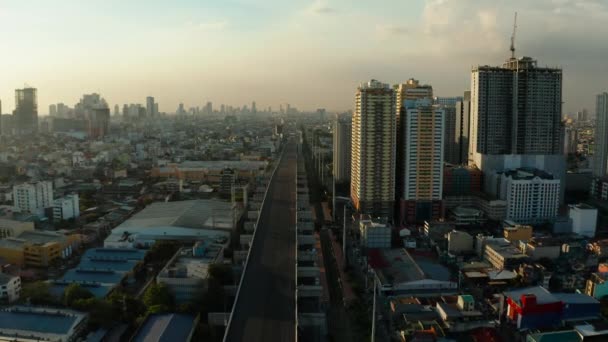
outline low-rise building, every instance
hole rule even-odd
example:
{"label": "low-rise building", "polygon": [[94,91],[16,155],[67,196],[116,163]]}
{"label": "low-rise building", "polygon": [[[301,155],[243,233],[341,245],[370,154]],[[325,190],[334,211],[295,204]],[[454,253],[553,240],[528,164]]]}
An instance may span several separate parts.
{"label": "low-rise building", "polygon": [[68,236],[55,232],[47,231],[25,231],[16,237],[12,237],[0,240],[0,258],[2,258],[7,262],[20,266],[47,267],[55,260],[68,258],[72,253],[73,249],[79,245],[80,241],[77,236],[68,235]]}
{"label": "low-rise building", "polygon": [[474,240],[472,236],[466,232],[454,230],[447,234],[448,248],[448,252],[455,254],[461,254],[466,253],[473,252],[473,246]]}
{"label": "low-rise building", "polygon": [[528,257],[515,247],[506,239],[492,239],[487,241],[484,251],[484,260],[489,261],[496,269],[515,269],[522,263],[526,261]]}
{"label": "low-rise building", "polygon": [[186,303],[193,300],[202,293],[206,291],[208,285],[209,271],[211,265],[217,263],[221,263],[223,259],[223,246],[210,243],[206,241],[199,241],[191,248],[181,248],[160,272],[157,276],[157,282],[166,285],[173,295],[177,303]]}
{"label": "low-rise building", "polygon": [[[385,293],[416,296],[424,297],[427,296],[450,295],[456,294],[458,290],[458,284],[450,280],[449,271],[441,272],[441,265],[428,263],[420,264],[415,261],[406,249],[373,249],[368,251],[368,262],[373,271],[378,284],[379,290]],[[422,269],[427,266],[434,269]]]}
{"label": "low-rise building", "polygon": [[560,256],[561,250],[561,242],[556,239],[550,238],[534,238],[528,241],[519,241],[519,247],[523,253],[530,257],[533,260],[538,260],[544,258],[552,259],[556,259]]}
{"label": "low-rise building", "polygon": [[159,240],[174,240],[187,241],[212,239],[228,239],[231,231],[235,230],[243,213],[243,209],[233,206],[230,202],[213,199],[209,200],[193,200],[170,202],[155,202],[150,205],[112,230],[111,234],[104,241],[104,247],[120,248],[149,247]]}
{"label": "low-rise building", "polygon": [[78,194],[71,194],[59,199],[55,199],[53,203],[53,219],[55,222],[65,220],[74,219],[80,217],[79,198]]}
{"label": "low-rise building", "polygon": [[359,225],[361,240],[362,245],[368,248],[391,248],[391,227],[387,224],[372,220],[369,215],[364,215],[360,221]]}
{"label": "low-rise building", "polygon": [[131,341],[136,342],[159,341],[178,341],[189,342],[192,340],[194,332],[198,322],[198,317],[184,314],[168,313],[161,314],[152,314],[147,316],[143,324],[137,331]]}
{"label": "low-rise building", "polygon": [[560,326],[565,322],[571,322],[582,321],[597,318],[600,314],[600,308],[599,301],[591,297],[584,294],[572,293],[559,293],[553,294],[543,287],[537,286],[505,292],[507,308],[507,319],[515,324],[518,329],[535,329],[556,327]]}
{"label": "low-rise building", "polygon": [[593,297],[599,300],[608,295],[608,273],[593,273],[590,277],[586,282],[585,290],[585,294]]}
{"label": "low-rise building", "polygon": [[6,218],[0,218],[0,238],[2,239],[10,237],[15,237],[26,231],[34,231],[34,222],[17,220],[13,218]]}
{"label": "low-rise building", "polygon": [[12,303],[18,300],[20,296],[21,290],[21,279],[19,276],[2,273],[0,273],[0,303]]}
{"label": "low-rise building", "polygon": [[520,241],[527,241],[532,239],[533,234],[533,230],[532,226],[526,225],[521,225],[514,223],[511,221],[507,221],[505,226],[503,230],[504,238],[508,240],[512,243],[516,243]]}
{"label": "low-rise building", "polygon": [[451,220],[453,221],[455,225],[477,225],[485,222],[484,212],[480,210],[472,207],[459,206],[454,208],[449,211]]}
{"label": "low-rise building", "polygon": [[454,297],[444,297],[444,302],[437,302],[436,309],[444,323],[445,328],[454,333],[468,331],[479,328],[486,327],[494,327],[498,325],[498,321],[489,319],[480,311],[475,308],[475,302],[473,296],[469,295],[461,295]]}
{"label": "low-rise building", "polygon": [[0,309],[0,341],[22,342],[43,341],[62,341],[69,342],[79,340],[80,335],[86,328],[88,318],[88,314],[72,310],[45,307],[19,306],[13,306],[4,309]]}

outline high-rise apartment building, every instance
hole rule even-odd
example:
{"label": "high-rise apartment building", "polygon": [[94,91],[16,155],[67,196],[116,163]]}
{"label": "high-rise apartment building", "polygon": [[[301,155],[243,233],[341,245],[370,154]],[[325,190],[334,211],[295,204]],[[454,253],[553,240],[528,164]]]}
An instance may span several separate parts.
{"label": "high-rise apartment building", "polygon": [[53,117],[57,116],[57,108],[56,104],[51,104],[49,107],[49,114],[52,118]]}
{"label": "high-rise apartment building", "polygon": [[604,92],[596,96],[596,116],[595,139],[595,144],[593,160],[593,175],[596,177],[601,177],[605,176],[607,172],[608,156],[608,93]]}
{"label": "high-rise apartment building", "polygon": [[37,90],[34,88],[15,89],[15,103],[16,107],[14,111],[15,122],[14,123],[17,134],[30,134],[37,133],[38,129],[38,115]]}
{"label": "high-rise apartment building", "polygon": [[35,214],[43,214],[45,208],[51,207],[53,203],[53,184],[49,181],[42,181],[34,183],[25,183],[13,186],[13,199],[14,207],[18,208],[21,212],[25,212]]}
{"label": "high-rise apartment building", "polygon": [[562,114],[562,70],[556,68],[538,67],[537,61],[529,57],[518,58],[512,57],[500,67],[480,66],[473,68],[471,78],[471,132],[469,160],[481,167],[482,155],[530,154],[539,155],[553,155],[562,153],[562,138],[563,132],[561,120]]}
{"label": "high-rise apartment building", "polygon": [[418,222],[442,217],[443,163],[444,157],[445,117],[445,108],[432,105],[432,99],[415,100],[405,100],[406,114],[403,128],[404,144],[398,147],[404,149],[404,190],[401,196],[401,220],[407,222]]}
{"label": "high-rise apartment building", "polygon": [[454,164],[467,164],[468,162],[470,127],[470,105],[471,103],[470,98],[471,94],[470,91],[466,91],[462,100],[457,102],[455,108],[456,113],[455,122],[455,146],[457,153],[457,162]]}
{"label": "high-rise apartment building", "polygon": [[396,146],[399,146],[396,150],[396,163],[397,167],[396,172],[396,178],[395,182],[396,188],[395,190],[399,197],[403,192],[404,186],[403,182],[405,170],[403,169],[404,161],[404,149],[400,147],[403,146],[405,140],[403,127],[406,113],[405,104],[403,103],[407,100],[414,100],[427,98],[432,99],[433,97],[433,88],[429,85],[423,85],[417,80],[412,78],[403,83],[394,85],[396,100]]}
{"label": "high-rise apartment building", "polygon": [[362,214],[368,214],[374,217],[384,217],[392,220],[394,210],[395,172],[396,110],[394,90],[388,85],[376,80],[372,80],[359,86],[356,93],[355,109],[352,119],[351,191],[351,198],[356,210]]}
{"label": "high-rise apartment building", "polygon": [[444,161],[451,164],[459,164],[458,146],[456,143],[456,119],[457,113],[455,105],[436,105],[442,108],[445,112],[444,117]]}
{"label": "high-rise apartment building", "polygon": [[342,116],[336,116],[333,129],[333,173],[335,182],[338,183],[349,182],[351,175],[351,156],[352,152],[351,145],[352,118],[346,114]]}
{"label": "high-rise apartment building", "polygon": [[109,129],[110,115],[110,109],[106,107],[98,107],[96,108],[92,108],[87,110],[88,122],[88,131],[89,137],[95,139],[104,137],[108,133]]}
{"label": "high-rise apartment building", "polygon": [[155,101],[154,97],[148,96],[146,99],[146,113],[147,117],[152,117],[156,116],[155,109]]}

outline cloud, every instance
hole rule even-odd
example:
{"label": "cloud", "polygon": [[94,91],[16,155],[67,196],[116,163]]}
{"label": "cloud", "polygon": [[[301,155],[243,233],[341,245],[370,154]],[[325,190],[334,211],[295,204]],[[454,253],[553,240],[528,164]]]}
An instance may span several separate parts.
{"label": "cloud", "polygon": [[315,0],[307,10],[308,13],[317,14],[319,15],[324,14],[329,14],[337,12],[336,8],[331,7],[323,0]]}
{"label": "cloud", "polygon": [[210,21],[197,23],[189,22],[187,24],[188,27],[195,28],[199,30],[206,31],[220,31],[224,30],[229,27],[229,22],[226,20],[213,20],[215,21]]}
{"label": "cloud", "polygon": [[376,27],[376,31],[381,39],[385,40],[390,39],[395,36],[400,36],[405,35],[411,32],[411,31],[408,27],[401,25],[379,24]]}

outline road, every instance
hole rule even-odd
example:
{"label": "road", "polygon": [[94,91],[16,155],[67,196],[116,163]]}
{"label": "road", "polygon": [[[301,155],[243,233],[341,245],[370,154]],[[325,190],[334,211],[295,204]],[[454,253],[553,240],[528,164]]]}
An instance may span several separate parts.
{"label": "road", "polygon": [[295,204],[296,182],[296,144],[291,142],[286,145],[283,157],[270,184],[250,253],[248,264],[233,315],[231,324],[224,341],[295,341]]}

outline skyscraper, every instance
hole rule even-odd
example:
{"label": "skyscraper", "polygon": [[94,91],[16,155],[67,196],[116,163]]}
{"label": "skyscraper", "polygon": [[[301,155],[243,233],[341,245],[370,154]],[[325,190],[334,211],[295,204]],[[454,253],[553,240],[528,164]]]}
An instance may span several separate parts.
{"label": "skyscraper", "polygon": [[480,66],[473,68],[471,80],[471,121],[470,160],[481,167],[481,155],[527,154],[552,155],[562,153],[562,72],[559,68],[537,67],[537,61],[529,57],[518,58],[512,57],[500,67]]}
{"label": "skyscraper", "polygon": [[15,101],[16,107],[14,111],[15,121],[15,127],[18,134],[28,134],[37,133],[38,129],[38,120],[37,97],[37,89],[28,87],[23,89],[15,89]]}
{"label": "skyscraper", "polygon": [[404,144],[397,147],[404,149],[404,190],[400,197],[402,199],[400,208],[402,220],[408,222],[419,222],[425,220],[436,219],[442,217],[443,161],[444,157],[445,117],[446,109],[442,106],[433,106],[430,98],[419,100],[405,100],[406,113],[403,128]]}
{"label": "skyscraper", "polygon": [[53,117],[57,116],[57,106],[54,104],[53,104],[49,106],[49,114],[52,118]]}
{"label": "skyscraper", "polygon": [[455,141],[458,158],[456,164],[466,164],[468,160],[470,127],[470,115],[471,91],[465,91],[463,100],[456,102]]}
{"label": "skyscraper", "polygon": [[146,113],[147,117],[153,117],[155,116],[155,112],[154,110],[155,106],[154,97],[148,96],[146,99]]}
{"label": "skyscraper", "polygon": [[469,162],[481,169],[484,175],[484,191],[491,191],[489,177],[493,174],[521,168],[534,168],[547,172],[560,181],[560,201],[563,201],[565,190],[566,165],[563,152],[562,95],[562,70],[557,68],[537,67],[537,61],[529,57],[516,58],[512,56],[501,67],[479,66],[472,69],[471,82],[471,103],[469,151]]}
{"label": "skyscraper", "polygon": [[[433,88],[429,85],[421,85],[418,80],[411,78],[404,83],[398,84],[393,87],[396,93],[396,146],[402,147],[405,140],[403,127],[406,113],[405,104],[405,100],[414,100],[428,98],[433,98]],[[400,196],[403,192],[404,186],[403,181],[405,176],[404,163],[404,148],[396,148],[396,163],[397,167],[396,171],[395,190],[397,195]]]}
{"label": "skyscraper", "polygon": [[435,106],[441,107],[444,111],[444,156],[444,161],[451,164],[459,164],[458,147],[456,143],[456,119],[457,113],[455,103],[454,105],[448,104],[438,104]]}
{"label": "skyscraper", "polygon": [[336,183],[349,182],[351,175],[351,156],[352,152],[351,145],[352,117],[345,115],[335,117],[333,130],[333,173]]}
{"label": "skyscraper", "polygon": [[355,108],[352,120],[351,190],[351,198],[356,210],[360,213],[392,219],[394,210],[395,154],[395,142],[396,138],[395,129],[396,124],[395,91],[388,85],[375,80],[360,85],[357,90]]}
{"label": "skyscraper", "polygon": [[593,175],[596,177],[602,177],[606,175],[608,164],[608,93],[604,92],[596,96],[596,117],[595,140],[595,149],[593,159]]}
{"label": "skyscraper", "polygon": [[95,139],[104,137],[108,133],[110,118],[110,109],[106,107],[102,107],[98,107],[87,110],[88,118],[88,133],[91,138]]}

